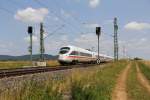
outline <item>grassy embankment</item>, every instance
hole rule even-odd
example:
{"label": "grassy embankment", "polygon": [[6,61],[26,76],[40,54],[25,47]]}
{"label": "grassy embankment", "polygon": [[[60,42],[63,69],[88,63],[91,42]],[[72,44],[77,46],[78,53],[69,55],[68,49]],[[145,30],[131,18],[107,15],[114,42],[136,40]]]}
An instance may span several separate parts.
{"label": "grassy embankment", "polygon": [[136,63],[137,62],[132,62],[132,65],[130,70],[129,73],[127,80],[127,88],[128,96],[129,100],[149,100],[150,96],[145,89],[139,82],[137,79]]}
{"label": "grassy embankment", "polygon": [[139,67],[141,71],[144,75],[149,81],[150,83],[150,66],[149,68],[150,65],[146,64],[143,63],[145,62],[138,62],[139,66]]}
{"label": "grassy embankment", "polygon": [[[32,65],[31,62],[27,61],[0,61],[0,69],[11,68],[21,68],[25,66],[31,66]],[[59,65],[59,63],[55,60],[51,61],[47,61],[47,66],[50,66],[51,67]]]}
{"label": "grassy embankment", "polygon": [[108,65],[108,67],[95,71],[95,73],[90,76],[89,72],[88,74],[87,72],[86,75],[77,74],[81,75],[80,78],[76,77],[75,78],[74,80],[73,78],[72,87],[72,96],[73,100],[110,100],[111,98],[111,94],[116,82],[116,80],[118,76],[119,73],[126,67],[127,63],[128,62],[120,61],[122,62],[117,62],[110,65]]}
{"label": "grassy embankment", "polygon": [[74,69],[67,77],[63,77],[63,79],[61,80],[52,80],[50,76],[49,79],[49,80],[42,82],[38,82],[38,81],[34,79],[30,79],[33,81],[27,81],[20,87],[11,88],[11,89],[4,92],[1,92],[0,96],[1,98],[0,99],[15,100],[62,100],[63,98],[63,93],[67,93],[68,95],[72,97],[73,100],[110,100],[112,91],[115,85],[115,83],[119,73],[124,69],[127,64],[127,61],[120,61],[108,65],[104,68],[95,67],[86,69]]}

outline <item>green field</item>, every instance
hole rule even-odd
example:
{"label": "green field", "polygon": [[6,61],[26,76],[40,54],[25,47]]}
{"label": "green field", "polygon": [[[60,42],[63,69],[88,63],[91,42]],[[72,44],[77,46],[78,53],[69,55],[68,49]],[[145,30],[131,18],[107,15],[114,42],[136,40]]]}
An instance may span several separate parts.
{"label": "green field", "polygon": [[[0,61],[0,69],[9,69],[16,68],[20,68],[28,66],[32,66],[32,63],[28,61]],[[49,61],[45,61],[47,62],[47,66],[51,66],[50,67],[54,66],[58,66],[60,64],[55,60],[51,60]]]}

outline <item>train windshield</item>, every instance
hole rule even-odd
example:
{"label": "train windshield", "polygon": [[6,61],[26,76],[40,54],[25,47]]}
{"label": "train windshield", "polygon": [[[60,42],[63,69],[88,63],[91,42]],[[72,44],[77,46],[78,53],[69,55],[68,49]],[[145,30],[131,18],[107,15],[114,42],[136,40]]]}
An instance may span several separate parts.
{"label": "train windshield", "polygon": [[63,47],[62,49],[61,47],[59,54],[65,54],[69,52],[70,48],[68,47]]}

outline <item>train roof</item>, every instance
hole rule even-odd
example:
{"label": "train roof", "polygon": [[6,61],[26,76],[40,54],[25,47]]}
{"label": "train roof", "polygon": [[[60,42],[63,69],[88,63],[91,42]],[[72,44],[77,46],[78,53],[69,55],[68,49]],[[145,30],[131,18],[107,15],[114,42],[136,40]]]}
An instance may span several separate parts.
{"label": "train roof", "polygon": [[76,46],[69,45],[66,47],[70,47],[72,49],[83,52],[90,53],[94,53],[92,51],[78,47]]}

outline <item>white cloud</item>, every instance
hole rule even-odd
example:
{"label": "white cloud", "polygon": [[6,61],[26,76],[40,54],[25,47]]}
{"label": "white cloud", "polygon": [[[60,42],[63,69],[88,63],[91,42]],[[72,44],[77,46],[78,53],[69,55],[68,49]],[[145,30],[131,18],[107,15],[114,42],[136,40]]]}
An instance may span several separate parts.
{"label": "white cloud", "polygon": [[15,19],[25,22],[36,23],[43,22],[45,17],[47,16],[49,12],[48,9],[44,8],[35,9],[31,7],[28,7],[28,8],[20,10],[18,10],[14,17],[15,17]]}
{"label": "white cloud", "polygon": [[[145,58],[149,58],[150,57],[146,55],[149,55],[150,47],[149,43],[150,43],[150,41],[147,39],[149,38],[142,37],[140,38],[136,38],[123,41],[119,41],[119,47],[122,48],[123,46],[127,47],[126,48],[128,54],[129,52],[130,56],[135,56],[133,57],[140,56]],[[121,50],[120,48],[120,52],[122,52],[122,49]]]}
{"label": "white cloud", "polygon": [[91,8],[95,8],[100,4],[100,0],[89,0],[89,5]]}
{"label": "white cloud", "polygon": [[[32,36],[32,40],[35,44],[36,42],[37,44],[38,40],[37,36],[32,35],[34,36]],[[30,42],[30,36],[26,37],[23,39],[28,42]]]}
{"label": "white cloud", "polygon": [[90,23],[85,23],[84,26],[86,28],[95,28],[99,26],[99,24],[95,23],[94,24]]}
{"label": "white cloud", "polygon": [[130,30],[139,30],[150,29],[150,24],[148,23],[140,23],[133,21],[135,22],[131,22],[125,25],[125,29]]}

